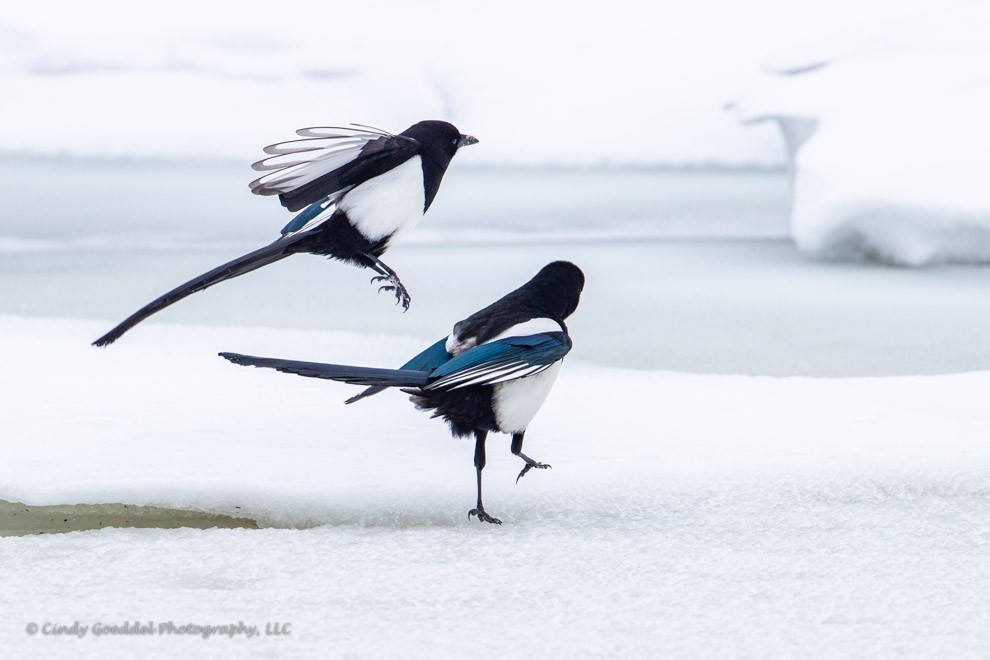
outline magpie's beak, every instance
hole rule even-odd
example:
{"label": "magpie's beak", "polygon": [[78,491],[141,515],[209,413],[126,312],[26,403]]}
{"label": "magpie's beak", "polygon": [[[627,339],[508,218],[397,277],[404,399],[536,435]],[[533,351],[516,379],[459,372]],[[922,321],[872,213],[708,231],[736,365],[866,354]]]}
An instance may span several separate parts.
{"label": "magpie's beak", "polygon": [[462,147],[475,144],[479,142],[478,138],[468,135],[464,135],[462,134],[457,144],[458,149]]}

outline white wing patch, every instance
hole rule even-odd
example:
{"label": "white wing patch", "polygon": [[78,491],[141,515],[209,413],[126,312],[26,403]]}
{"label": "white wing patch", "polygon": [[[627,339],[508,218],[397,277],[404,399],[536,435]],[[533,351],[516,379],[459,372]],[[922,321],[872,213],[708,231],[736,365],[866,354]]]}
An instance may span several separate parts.
{"label": "white wing patch", "polygon": [[304,185],[347,164],[359,156],[369,142],[388,139],[392,135],[382,132],[376,132],[359,128],[328,128],[302,128],[296,133],[305,138],[271,145],[264,148],[264,152],[272,156],[251,165],[257,171],[276,170],[259,178],[249,184],[252,192],[262,195],[273,195],[288,192]]}
{"label": "white wing patch", "polygon": [[445,350],[452,355],[455,356],[475,346],[476,342],[473,337],[467,338],[463,341],[458,338],[453,330],[445,342]]}
{"label": "white wing patch", "polygon": [[390,245],[400,236],[417,225],[424,215],[425,197],[421,157],[414,156],[407,161],[396,167],[353,188],[339,199],[337,206],[346,213],[354,227],[370,240],[374,241],[389,237]]}
{"label": "white wing patch", "polygon": [[440,379],[429,385],[427,389],[447,389],[454,390],[471,385],[501,383],[513,379],[522,378],[539,373],[551,365],[533,365],[520,361],[490,365],[481,365],[473,369],[462,371]]}
{"label": "white wing patch", "polygon": [[[510,337],[525,336],[543,333],[563,332],[563,328],[558,322],[548,318],[534,318],[513,326],[484,343]],[[477,345],[476,338],[472,337],[460,338],[453,329],[445,343],[445,348],[450,354],[455,356]]]}
{"label": "white wing patch", "polygon": [[483,343],[486,343],[510,337],[527,336],[544,333],[563,332],[564,330],[560,323],[550,318],[534,318],[515,325],[504,331],[500,334]]}
{"label": "white wing patch", "polygon": [[278,170],[253,181],[250,185],[251,190],[257,194],[270,195],[285,193],[302,186],[349,163],[359,156],[366,142],[349,142],[336,144],[333,149],[282,155],[260,161],[254,165],[254,169],[261,171],[273,169]]}

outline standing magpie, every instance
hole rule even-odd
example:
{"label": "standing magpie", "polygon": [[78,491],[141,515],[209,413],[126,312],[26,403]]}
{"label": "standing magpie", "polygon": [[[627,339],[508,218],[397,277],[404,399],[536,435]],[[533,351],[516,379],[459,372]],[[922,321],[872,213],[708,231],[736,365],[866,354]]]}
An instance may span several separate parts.
{"label": "standing magpie", "polygon": [[379,289],[393,292],[397,301],[407,310],[411,299],[395,272],[380,260],[381,255],[402,235],[418,223],[435,198],[446,169],[459,148],[479,142],[472,136],[462,134],[448,122],[428,120],[419,122],[397,135],[367,126],[305,128],[295,131],[302,139],[270,145],[263,150],[271,156],[252,165],[256,171],[271,171],[249,184],[253,193],[267,196],[278,195],[282,205],[290,211],[302,211],[281,230],[281,236],[267,246],[222,265],[183,284],[146,305],[96,341],[95,346],[107,346],[144,319],[191,294],[298,253],[322,255],[374,270],[378,274],[371,282],[385,282]]}
{"label": "standing magpie", "polygon": [[475,436],[474,463],[477,475],[477,506],[468,514],[488,523],[502,524],[485,511],[482,501],[482,471],[486,463],[485,444],[488,432],[512,433],[511,452],[526,462],[516,481],[533,468],[550,468],[521,453],[525,430],[543,403],[556,378],[563,359],[572,345],[564,320],[576,309],[584,283],[584,273],[572,263],[560,261],[545,266],[526,284],[453,326],[452,332],[395,370],[255,357],[231,353],[219,353],[223,358],[240,365],[272,368],[282,372],[371,386],[345,402],[349,404],[392,387],[401,387],[418,409],[433,411],[433,417],[443,417],[455,437]]}

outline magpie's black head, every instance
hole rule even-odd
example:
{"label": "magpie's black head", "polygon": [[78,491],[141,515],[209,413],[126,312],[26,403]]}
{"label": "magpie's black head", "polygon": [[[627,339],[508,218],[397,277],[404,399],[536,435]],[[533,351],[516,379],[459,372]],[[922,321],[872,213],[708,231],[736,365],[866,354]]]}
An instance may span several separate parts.
{"label": "magpie's black head", "polygon": [[585,280],[583,273],[577,266],[572,263],[564,261],[557,261],[544,266],[523,288],[527,289],[533,293],[539,304],[545,308],[553,316],[562,320],[567,318],[577,308]]}
{"label": "magpie's black head", "polygon": [[447,164],[460,147],[476,144],[478,140],[472,136],[461,134],[456,127],[447,122],[435,120],[425,120],[413,125],[400,134],[412,138],[421,144],[426,152]]}

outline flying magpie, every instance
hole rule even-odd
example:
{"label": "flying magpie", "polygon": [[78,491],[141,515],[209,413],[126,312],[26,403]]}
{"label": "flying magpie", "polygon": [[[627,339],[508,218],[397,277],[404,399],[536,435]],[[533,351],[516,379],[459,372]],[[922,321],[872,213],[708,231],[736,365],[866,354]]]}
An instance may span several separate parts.
{"label": "flying magpie", "polygon": [[109,345],[142,320],[189,295],[297,253],[322,255],[376,271],[373,281],[386,283],[378,289],[391,291],[406,310],[411,298],[394,271],[379,258],[402,235],[415,226],[434,200],[445,172],[457,149],[479,142],[473,136],[461,134],[451,123],[429,120],[417,123],[397,135],[367,126],[304,128],[295,132],[302,138],[268,146],[263,150],[271,156],[253,164],[255,170],[269,172],[249,184],[253,193],[266,196],[278,195],[282,205],[293,212],[302,210],[281,231],[281,236],[269,245],[220,266],[189,281],[149,303],[92,344],[99,346]]}
{"label": "flying magpie", "polygon": [[572,263],[560,261],[545,266],[526,284],[453,326],[453,331],[397,369],[382,369],[257,357],[225,352],[218,355],[239,365],[271,368],[284,372],[366,386],[371,386],[345,402],[349,404],[392,387],[402,388],[419,410],[433,411],[433,417],[443,417],[455,437],[475,436],[474,463],[477,475],[477,506],[468,514],[488,523],[501,524],[500,520],[486,513],[482,501],[482,471],[486,463],[485,444],[488,432],[512,433],[511,452],[526,462],[516,481],[533,468],[550,468],[521,453],[525,430],[543,403],[556,378],[563,358],[573,346],[564,320],[576,309],[584,283],[584,273]]}

